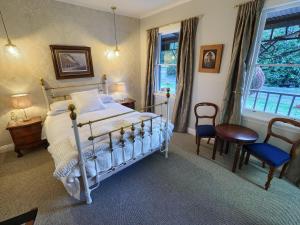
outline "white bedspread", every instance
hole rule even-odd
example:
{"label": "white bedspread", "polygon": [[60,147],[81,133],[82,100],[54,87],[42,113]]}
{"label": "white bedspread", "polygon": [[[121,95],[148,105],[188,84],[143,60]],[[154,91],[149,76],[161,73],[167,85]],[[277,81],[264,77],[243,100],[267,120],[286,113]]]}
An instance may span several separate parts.
{"label": "white bedspread", "polygon": [[[55,163],[55,167],[54,176],[63,182],[69,194],[74,195],[75,191],[78,194],[79,185],[75,178],[80,176],[80,172],[78,164],[78,152],[76,148],[73,130],[71,120],[69,116],[69,112],[53,116],[48,116],[44,124],[44,129],[47,139],[50,144],[48,150],[51,154]],[[91,135],[89,126],[85,126],[79,129],[82,148],[86,159],[86,168],[88,177],[95,176],[97,172],[109,170],[112,166],[116,166],[123,163],[123,151],[119,143],[120,137],[120,132],[113,133],[113,146],[114,150],[112,154],[109,147],[109,139],[108,135],[98,138],[94,140],[94,149],[92,143],[87,139]],[[140,136],[140,125],[135,126],[136,140],[134,144],[134,151],[133,153],[133,145],[130,138],[131,128],[125,129],[125,146],[124,150],[125,154],[125,161],[131,159],[134,153],[135,157],[141,154],[141,152],[146,153],[153,149],[158,149],[165,138],[164,129],[161,130],[164,126],[165,121],[160,118],[155,118],[152,123],[153,135],[149,135],[151,125],[149,121],[145,123],[145,137],[143,141],[143,151],[142,148],[142,140]],[[142,120],[146,120],[157,115],[150,113],[144,113],[135,112],[92,124],[93,135],[101,134],[116,129],[138,122]],[[77,115],[77,122],[85,122],[97,119],[104,118],[122,113],[128,112],[133,110],[116,103],[108,103],[106,109]],[[169,122],[168,136],[170,137],[174,126]],[[97,160],[93,160],[87,159],[93,155],[93,150],[97,155]],[[113,153],[113,161],[111,160],[112,156]]]}

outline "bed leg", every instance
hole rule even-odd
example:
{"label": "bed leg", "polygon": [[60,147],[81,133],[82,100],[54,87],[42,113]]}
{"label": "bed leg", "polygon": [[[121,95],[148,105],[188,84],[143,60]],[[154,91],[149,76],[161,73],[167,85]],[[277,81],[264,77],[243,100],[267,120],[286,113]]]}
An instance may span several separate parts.
{"label": "bed leg", "polygon": [[92,204],[91,191],[89,187],[87,176],[85,165],[85,160],[82,152],[80,138],[78,129],[77,120],[76,121],[77,116],[75,112],[75,107],[72,103],[70,106],[69,104],[69,110],[71,111],[70,116],[72,123],[75,139],[79,157],[79,164],[81,175],[83,182],[85,191],[86,203],[88,204]]}
{"label": "bed leg", "polygon": [[166,147],[165,150],[165,157],[167,160],[168,156],[168,147]]}
{"label": "bed leg", "polygon": [[167,107],[166,112],[167,113],[166,118],[167,116],[166,120],[165,135],[165,156],[166,160],[168,158],[169,144],[168,136],[169,120],[169,104],[170,94],[170,90],[168,87],[167,91],[166,96],[167,99],[166,104]]}

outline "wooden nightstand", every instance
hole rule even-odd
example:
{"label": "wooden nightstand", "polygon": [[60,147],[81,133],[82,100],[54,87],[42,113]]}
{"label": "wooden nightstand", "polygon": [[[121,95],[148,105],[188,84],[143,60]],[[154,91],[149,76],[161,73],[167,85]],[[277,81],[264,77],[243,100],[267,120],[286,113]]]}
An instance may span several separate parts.
{"label": "wooden nightstand", "polygon": [[27,121],[9,122],[7,126],[7,130],[9,130],[15,146],[15,152],[17,153],[17,157],[22,157],[23,155],[20,150],[27,150],[44,145],[46,146],[47,142],[46,140],[41,140],[42,125],[42,121],[41,117],[34,117]]}
{"label": "wooden nightstand", "polygon": [[132,99],[128,98],[126,98],[126,99],[118,101],[118,103],[122,104],[122,105],[132,109],[135,109],[135,103],[136,101]]}

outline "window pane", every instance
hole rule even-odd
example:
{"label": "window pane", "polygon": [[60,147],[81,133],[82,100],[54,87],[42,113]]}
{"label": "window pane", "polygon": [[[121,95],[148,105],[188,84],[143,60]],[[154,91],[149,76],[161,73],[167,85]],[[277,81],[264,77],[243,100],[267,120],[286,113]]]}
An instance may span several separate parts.
{"label": "window pane", "polygon": [[262,46],[260,50],[258,61],[259,64],[300,64],[300,35],[298,39],[284,40],[272,41],[274,40],[266,41],[262,41]]}
{"label": "window pane", "polygon": [[173,34],[169,34],[163,35],[161,37],[161,43],[160,50],[161,48],[160,57],[160,64],[175,64],[177,63],[178,47],[178,33],[171,33]]}
{"label": "window pane", "polygon": [[246,104],[246,108],[272,113],[276,113],[282,115],[300,119],[300,68],[294,67],[257,67],[251,84],[250,91],[247,98]]}
{"label": "window pane", "polygon": [[170,92],[174,94],[176,93],[176,71],[177,67],[174,65],[161,65],[159,68],[159,89],[160,91],[164,91],[168,88],[170,88]]}

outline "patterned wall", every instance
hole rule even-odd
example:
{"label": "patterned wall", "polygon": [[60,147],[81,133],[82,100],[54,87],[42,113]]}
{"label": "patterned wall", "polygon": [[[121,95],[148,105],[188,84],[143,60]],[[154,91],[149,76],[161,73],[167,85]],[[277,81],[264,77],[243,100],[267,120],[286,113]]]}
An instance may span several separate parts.
{"label": "patterned wall", "polygon": [[[30,93],[33,101],[33,106],[27,111],[31,115],[45,115],[46,109],[39,83],[39,78],[42,77],[52,84],[57,85],[63,85],[71,81],[56,81],[49,46],[51,44],[80,45],[88,46],[92,48],[92,55],[95,74],[95,78],[89,79],[85,79],[71,80],[72,83],[81,83],[85,82],[89,83],[99,79],[102,74],[106,73],[111,81],[123,81],[127,84],[130,96],[136,99],[140,103],[140,59],[139,20],[132,18],[121,16],[117,16],[118,28],[118,34],[120,45],[121,55],[119,58],[112,60],[107,59],[104,54],[107,49],[113,48],[114,43],[113,34],[113,26],[112,15],[108,13],[71,5],[50,0],[0,0],[0,8],[4,15],[9,33],[14,44],[18,46],[21,54],[17,59],[4,53],[2,46],[6,44],[4,30],[0,27],[0,146],[8,144],[12,142],[7,131],[5,129],[10,117],[11,108],[10,103],[10,95],[20,93]],[[21,112],[15,111],[21,116]]]}

